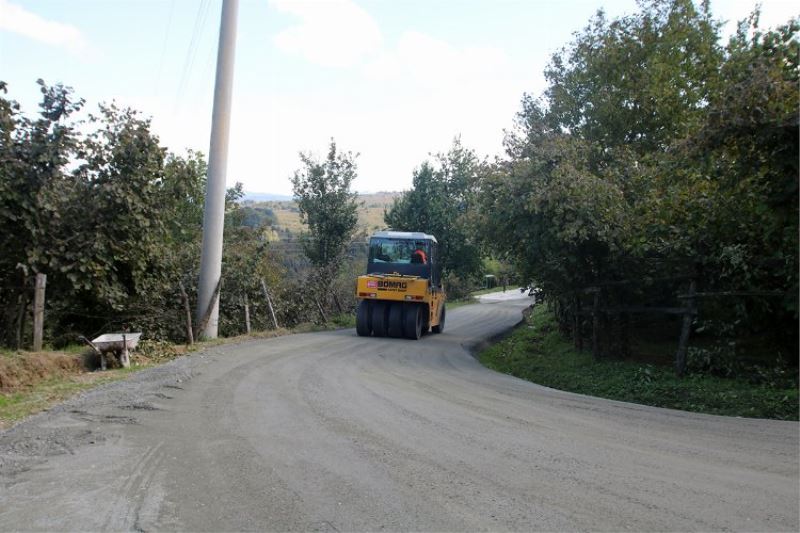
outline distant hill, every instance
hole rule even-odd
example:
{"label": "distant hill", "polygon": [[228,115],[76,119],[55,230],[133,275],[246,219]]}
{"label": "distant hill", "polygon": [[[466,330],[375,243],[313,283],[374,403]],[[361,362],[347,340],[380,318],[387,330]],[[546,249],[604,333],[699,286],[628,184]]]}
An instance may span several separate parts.
{"label": "distant hill", "polygon": [[[246,193],[244,200],[248,206],[254,208],[266,208],[273,213],[277,222],[275,226],[285,239],[288,233],[296,235],[305,230],[305,226],[300,222],[299,211],[296,203],[289,196],[276,200],[264,200],[256,201],[251,199],[250,193]],[[362,194],[358,195],[359,208],[358,212],[359,220],[359,229],[370,232],[384,228],[383,214],[385,209],[389,208],[395,198],[399,197],[403,193],[397,192],[377,192],[379,193]],[[268,195],[263,195],[275,197],[281,195]]]}
{"label": "distant hill", "polygon": [[275,201],[291,201],[293,196],[268,193],[250,192],[244,192],[243,202],[251,202],[258,203],[256,202]]}

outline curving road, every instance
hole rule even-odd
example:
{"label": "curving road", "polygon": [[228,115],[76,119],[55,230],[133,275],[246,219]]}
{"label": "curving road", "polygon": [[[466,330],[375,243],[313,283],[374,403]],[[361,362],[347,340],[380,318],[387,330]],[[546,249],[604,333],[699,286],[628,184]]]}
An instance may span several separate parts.
{"label": "curving road", "polygon": [[552,390],[484,369],[468,350],[515,325],[529,301],[515,292],[450,312],[446,332],[417,341],[357,338],[352,330],[298,335],[217,347],[135,375],[131,379],[97,389],[0,434],[0,530],[425,530],[448,531],[505,530],[697,530],[798,531],[798,423],[706,416],[604,400]]}

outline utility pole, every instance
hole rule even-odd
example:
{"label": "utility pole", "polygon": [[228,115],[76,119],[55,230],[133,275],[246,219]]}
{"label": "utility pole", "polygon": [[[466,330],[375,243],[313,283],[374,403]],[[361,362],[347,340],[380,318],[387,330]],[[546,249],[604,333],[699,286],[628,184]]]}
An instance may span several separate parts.
{"label": "utility pole", "polygon": [[196,316],[199,324],[207,314],[209,318],[199,336],[211,339],[216,338],[218,333],[219,293],[217,289],[221,276],[227,162],[233,71],[235,53],[236,27],[238,8],[238,0],[223,0],[221,17],[209,156],[203,225],[203,235]]}

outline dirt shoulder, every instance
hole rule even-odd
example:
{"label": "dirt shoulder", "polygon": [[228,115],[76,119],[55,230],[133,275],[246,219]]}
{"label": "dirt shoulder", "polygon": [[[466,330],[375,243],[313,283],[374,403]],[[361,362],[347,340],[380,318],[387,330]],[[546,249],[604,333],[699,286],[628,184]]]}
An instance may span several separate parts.
{"label": "dirt shoulder", "polygon": [[251,335],[202,342],[189,346],[159,341],[142,341],[136,351],[131,353],[131,368],[124,369],[110,357],[110,369],[103,371],[99,370],[99,359],[89,348],[73,347],[64,351],[55,350],[38,352],[0,352],[0,430],[9,428],[24,418],[45,410],[82,392],[103,384],[128,378],[132,373],[163,364],[183,355],[188,355],[206,348],[225,344],[238,343],[252,339],[268,338],[290,334],[291,331],[282,328],[274,331],[255,332]]}

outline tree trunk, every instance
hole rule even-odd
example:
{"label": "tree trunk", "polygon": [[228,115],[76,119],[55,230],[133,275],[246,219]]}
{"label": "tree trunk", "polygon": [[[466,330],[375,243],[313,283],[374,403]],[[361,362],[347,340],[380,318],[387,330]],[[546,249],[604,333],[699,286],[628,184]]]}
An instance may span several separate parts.
{"label": "tree trunk", "polygon": [[315,298],[314,300],[316,304],[317,308],[322,319],[324,324],[327,324],[328,322],[326,315],[318,299]]}
{"label": "tree trunk", "polygon": [[264,279],[262,278],[260,281],[263,293],[268,305],[276,331],[279,327],[271,298],[266,286]]}
{"label": "tree trunk", "polygon": [[187,344],[191,346],[194,342],[194,338],[192,326],[191,310],[188,296],[183,285],[182,281],[179,282],[179,287],[183,304],[186,317],[186,324]]}
{"label": "tree trunk", "polygon": [[343,308],[335,291],[335,290],[331,292],[333,299],[333,300],[336,307],[339,313],[343,313],[344,312]]}
{"label": "tree trunk", "polygon": [[248,297],[245,293],[243,296],[243,301],[245,317],[245,322],[247,336],[251,334],[251,327],[250,314]]}

